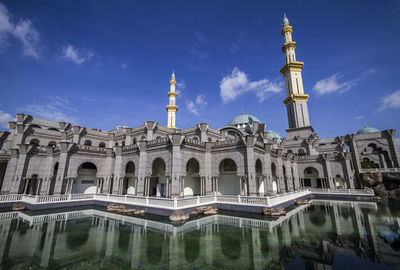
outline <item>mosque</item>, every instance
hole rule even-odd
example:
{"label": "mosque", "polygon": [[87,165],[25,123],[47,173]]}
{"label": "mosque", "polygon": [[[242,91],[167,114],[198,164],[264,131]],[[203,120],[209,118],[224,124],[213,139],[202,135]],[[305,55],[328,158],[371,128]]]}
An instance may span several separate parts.
{"label": "mosque", "polygon": [[304,92],[302,77],[303,62],[297,61],[295,52],[296,44],[292,39],[293,29],[285,15],[281,31],[284,41],[282,48],[285,58],[285,63],[280,71],[285,79],[286,97],[283,101],[287,109],[288,121],[287,137],[283,138],[278,133],[266,130],[266,125],[253,115],[242,114],[232,119],[227,126],[215,130],[207,123],[200,123],[190,128],[176,129],[177,97],[175,74],[173,73],[170,82],[169,103],[166,107],[168,116],[167,127],[153,121],[147,121],[139,127],[118,126],[115,130],[106,131],[42,119],[20,113],[16,115],[16,121],[9,122],[9,131],[0,131],[0,192],[6,194],[62,194],[85,193],[126,194],[172,198],[214,194],[253,196],[267,196],[301,189],[305,187],[337,189],[347,189],[362,188],[360,173],[371,171],[389,171],[393,168],[399,168],[399,154],[394,129],[380,131],[367,126],[355,133],[324,139],[320,138],[311,125],[307,105],[309,95]]}

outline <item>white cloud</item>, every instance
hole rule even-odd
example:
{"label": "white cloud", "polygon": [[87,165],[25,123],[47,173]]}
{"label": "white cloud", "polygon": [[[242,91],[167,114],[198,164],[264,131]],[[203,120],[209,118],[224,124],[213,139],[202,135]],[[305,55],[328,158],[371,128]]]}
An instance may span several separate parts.
{"label": "white cloud", "polygon": [[128,66],[128,64],[124,63],[122,64],[121,65],[121,69],[126,69]]}
{"label": "white cloud", "polygon": [[23,54],[35,58],[40,58],[37,50],[37,46],[39,42],[40,36],[37,30],[35,29],[30,20],[26,20],[22,19],[17,23],[13,23],[11,20],[11,16],[8,12],[7,7],[0,3],[0,49],[8,45],[8,38],[11,36],[22,43],[23,47]]}
{"label": "white cloud", "polygon": [[317,92],[317,94],[321,95],[329,93],[338,92],[341,94],[349,90],[350,90],[350,88],[356,84],[359,79],[355,79],[343,82],[340,82],[341,78],[342,80],[343,75],[339,73],[337,73],[325,78],[320,80],[316,82],[313,88],[313,90]]}
{"label": "white cloud", "polygon": [[278,93],[282,91],[282,87],[280,84],[272,82],[267,79],[262,79],[258,81],[249,81],[247,74],[241,71],[236,67],[235,67],[230,75],[224,76],[220,82],[220,95],[224,103],[234,100],[238,96],[247,92],[251,91],[255,92],[260,102],[268,98],[270,94],[274,93]]}
{"label": "white cloud", "polygon": [[187,100],[186,102],[186,106],[188,110],[192,113],[196,115],[199,115],[199,108],[204,108],[207,104],[207,103],[205,95],[201,94],[202,95],[197,95],[195,102],[191,101],[192,100]]}
{"label": "white cloud", "polygon": [[33,116],[55,121],[76,123],[78,122],[77,118],[69,115],[71,111],[69,103],[69,100],[58,97],[52,97],[47,103],[33,104],[28,105],[20,109],[23,113],[29,114]]}
{"label": "white cloud", "polygon": [[358,115],[358,117],[357,115],[355,119],[357,120],[361,120],[365,117],[362,115]]}
{"label": "white cloud", "polygon": [[187,101],[186,104],[187,109],[192,113],[196,115],[199,115],[198,111],[195,104],[193,104],[195,103],[191,101]]}
{"label": "white cloud", "polygon": [[68,46],[62,48],[63,56],[64,59],[69,60],[77,64],[81,64],[86,61],[93,57],[94,54],[89,52],[87,58],[85,58],[82,56],[80,56],[78,50],[73,47],[73,46],[69,44]]}
{"label": "white cloud", "polygon": [[0,127],[3,128],[8,128],[9,126],[8,122],[10,121],[14,121],[16,120],[12,115],[1,110],[0,111]]}
{"label": "white cloud", "polygon": [[39,56],[36,48],[37,44],[39,41],[39,34],[32,25],[32,23],[28,20],[23,20],[18,23],[15,27],[13,31],[13,36],[22,42],[24,49],[24,55],[30,56],[35,58],[39,58]]}
{"label": "white cloud", "polygon": [[207,105],[207,101],[205,99],[205,95],[198,95],[196,98],[196,104],[197,104],[203,107]]}
{"label": "white cloud", "polygon": [[378,110],[381,111],[388,108],[400,108],[400,90],[398,90],[390,94],[384,96],[381,100],[381,105]]}
{"label": "white cloud", "polygon": [[184,80],[181,80],[177,82],[176,87],[176,91],[178,95],[178,98],[181,97],[183,91],[186,87],[186,84]]}

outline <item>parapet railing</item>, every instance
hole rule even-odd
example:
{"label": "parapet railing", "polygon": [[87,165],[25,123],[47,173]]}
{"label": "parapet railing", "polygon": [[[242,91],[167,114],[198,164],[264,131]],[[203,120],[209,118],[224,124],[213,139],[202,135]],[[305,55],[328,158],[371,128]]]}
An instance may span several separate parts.
{"label": "parapet railing", "polygon": [[373,190],[369,189],[358,190],[354,189],[333,190],[327,189],[306,188],[305,189],[263,197],[232,195],[218,195],[220,194],[201,196],[197,196],[185,198],[172,198],[148,197],[129,195],[105,194],[79,194],[57,195],[0,195],[0,202],[23,202],[31,204],[47,204],[68,202],[96,200],[106,202],[151,207],[174,210],[201,206],[216,203],[230,204],[250,206],[272,207],[295,200],[302,197],[313,194],[327,194],[358,195],[363,195],[374,196]]}
{"label": "parapet railing", "polygon": [[314,194],[331,194],[356,195],[375,195],[374,191],[373,190],[369,188],[359,189],[339,189],[319,188],[310,188],[311,192]]}
{"label": "parapet railing", "polygon": [[368,169],[361,169],[360,173],[371,172],[400,172],[400,168],[372,168]]}

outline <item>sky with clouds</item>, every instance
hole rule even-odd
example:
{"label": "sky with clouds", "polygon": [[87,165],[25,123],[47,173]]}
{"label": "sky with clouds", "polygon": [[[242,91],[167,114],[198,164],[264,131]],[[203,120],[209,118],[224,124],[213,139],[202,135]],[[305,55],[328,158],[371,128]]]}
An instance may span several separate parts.
{"label": "sky with clouds", "polygon": [[293,37],[297,44],[296,56],[299,61],[304,61],[303,78],[306,93],[310,95],[309,104],[310,120],[315,130],[322,137],[331,137],[355,132],[366,124],[379,129],[400,129],[400,57],[398,51],[400,41],[400,1],[255,1],[97,1],[44,1],[0,0],[0,129],[7,129],[8,123],[19,112],[57,121],[67,121],[78,125],[109,130],[126,122],[130,126],[137,126],[148,120],[153,120],[162,125],[167,125],[166,105],[168,101],[169,81],[172,70],[176,72],[178,96],[177,126],[182,129],[202,122],[209,122],[214,129],[222,127],[243,110],[257,117],[267,124],[267,128],[284,134],[288,126],[286,108],[282,101],[285,97],[284,80],[279,71],[285,62],[281,49],[283,41],[280,31],[283,11],[287,14],[294,31]]}

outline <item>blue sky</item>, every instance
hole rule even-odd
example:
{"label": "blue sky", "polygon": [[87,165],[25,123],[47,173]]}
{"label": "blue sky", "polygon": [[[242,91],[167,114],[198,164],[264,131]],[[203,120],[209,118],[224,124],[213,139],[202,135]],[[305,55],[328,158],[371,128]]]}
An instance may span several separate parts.
{"label": "blue sky", "polygon": [[209,122],[214,129],[224,126],[243,109],[267,124],[267,129],[275,130],[284,135],[288,125],[285,105],[281,102],[285,97],[283,78],[279,71],[285,62],[281,49],[283,41],[280,31],[283,11],[287,14],[294,31],[293,37],[297,44],[297,60],[305,62],[303,77],[306,93],[310,94],[309,107],[311,124],[321,137],[331,137],[355,132],[366,124],[379,129],[400,128],[400,54],[398,50],[400,43],[400,1],[137,1],[0,1],[0,128],[7,129],[7,121],[12,120],[17,112],[21,112],[58,121],[69,121],[79,125],[109,130],[126,122],[130,126],[137,126],[149,119],[166,126],[167,118],[165,107],[168,101],[169,81],[171,70],[175,70],[180,94],[178,100],[177,127],[182,128],[190,127],[200,122]]}

